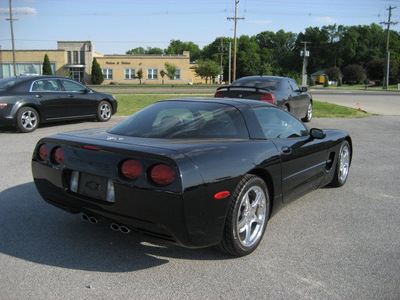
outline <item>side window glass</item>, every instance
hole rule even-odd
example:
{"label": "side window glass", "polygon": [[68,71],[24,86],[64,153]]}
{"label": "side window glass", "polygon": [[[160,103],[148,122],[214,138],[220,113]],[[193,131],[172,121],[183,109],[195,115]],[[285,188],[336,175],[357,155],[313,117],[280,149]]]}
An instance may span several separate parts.
{"label": "side window glass", "polygon": [[50,80],[36,80],[32,86],[32,91],[50,92],[57,91],[61,91],[61,88],[57,80],[52,80],[48,79]]}
{"label": "side window glass", "polygon": [[62,80],[62,84],[64,87],[65,91],[69,92],[82,93],[86,90],[86,87],[78,83],[68,80]]}
{"label": "side window glass", "polygon": [[293,90],[293,91],[297,92],[300,91],[300,87],[298,85],[295,81],[290,81],[290,84]]}
{"label": "side window glass", "polygon": [[308,129],[298,120],[294,117],[287,113],[279,109],[272,108],[266,107],[259,107],[253,109],[261,126],[267,139],[282,138],[292,138],[306,136],[309,134]]}

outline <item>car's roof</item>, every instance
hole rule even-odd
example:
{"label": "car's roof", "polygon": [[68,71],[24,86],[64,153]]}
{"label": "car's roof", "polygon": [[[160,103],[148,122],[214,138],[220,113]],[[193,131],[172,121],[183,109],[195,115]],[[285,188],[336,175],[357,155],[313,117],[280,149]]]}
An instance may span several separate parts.
{"label": "car's roof", "polygon": [[217,103],[224,104],[236,107],[238,108],[243,107],[253,107],[264,106],[277,108],[275,107],[277,106],[269,103],[256,100],[245,99],[231,98],[223,98],[201,97],[186,97],[184,98],[177,98],[169,99],[161,101],[159,102],[170,101],[177,101],[194,102]]}

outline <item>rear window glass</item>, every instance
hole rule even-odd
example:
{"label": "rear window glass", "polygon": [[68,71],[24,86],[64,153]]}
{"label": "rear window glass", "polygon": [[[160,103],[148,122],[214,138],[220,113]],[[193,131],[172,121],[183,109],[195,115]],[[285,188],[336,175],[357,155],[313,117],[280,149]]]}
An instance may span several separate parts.
{"label": "rear window glass", "polygon": [[232,86],[251,87],[262,88],[270,90],[274,90],[278,88],[280,81],[280,79],[271,78],[265,77],[263,77],[259,76],[261,77],[243,78],[239,79],[233,82],[231,85]]}
{"label": "rear window glass", "polygon": [[109,130],[109,133],[134,137],[155,138],[180,139],[200,139],[221,138],[248,139],[248,132],[245,123],[241,114],[237,109],[227,105],[215,103],[174,101],[166,101],[154,104],[140,111]]}
{"label": "rear window glass", "polygon": [[7,89],[12,87],[16,85],[21,82],[26,80],[25,78],[15,77],[9,77],[11,78],[1,79],[0,82],[0,89],[3,90],[7,90]]}

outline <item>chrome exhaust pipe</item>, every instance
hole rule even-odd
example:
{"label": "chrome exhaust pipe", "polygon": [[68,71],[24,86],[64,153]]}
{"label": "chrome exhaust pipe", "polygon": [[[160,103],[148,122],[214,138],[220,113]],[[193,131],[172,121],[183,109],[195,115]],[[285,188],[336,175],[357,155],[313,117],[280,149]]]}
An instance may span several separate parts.
{"label": "chrome exhaust pipe", "polygon": [[129,234],[131,231],[128,227],[124,226],[120,226],[120,231],[124,234]]}
{"label": "chrome exhaust pipe", "polygon": [[112,223],[110,226],[113,231],[120,231],[120,226],[117,224],[116,223]]}
{"label": "chrome exhaust pipe", "polygon": [[110,226],[113,231],[120,231],[122,233],[127,234],[131,232],[131,231],[128,227],[121,225],[120,225],[116,223],[112,223]]}
{"label": "chrome exhaust pipe", "polygon": [[82,214],[81,217],[84,221],[87,221],[91,223],[92,224],[96,224],[100,221],[99,220],[97,217],[93,216],[89,216],[85,214]]}

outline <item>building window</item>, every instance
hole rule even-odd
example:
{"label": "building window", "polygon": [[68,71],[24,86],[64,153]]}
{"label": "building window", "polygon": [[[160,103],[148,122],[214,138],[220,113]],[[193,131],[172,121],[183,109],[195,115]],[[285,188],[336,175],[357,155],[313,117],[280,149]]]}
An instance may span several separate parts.
{"label": "building window", "polygon": [[135,79],[135,69],[125,69],[125,79]]}
{"label": "building window", "polygon": [[68,64],[72,64],[72,51],[67,51],[68,59]]}
{"label": "building window", "polygon": [[176,71],[176,75],[175,75],[174,79],[179,79],[177,80],[181,79],[181,69],[177,69]]}
{"label": "building window", "polygon": [[102,69],[103,75],[105,80],[112,80],[113,78],[113,69]]}
{"label": "building window", "polygon": [[[42,75],[43,64],[39,63],[17,63],[16,66],[16,72],[17,72],[16,76],[25,75]],[[15,76],[13,70],[13,64],[4,64],[0,63],[0,79],[3,78],[8,78],[10,77]],[[51,63],[52,74],[55,75],[56,73],[56,65],[55,63]]]}
{"label": "building window", "polygon": [[148,79],[158,79],[158,69],[148,69]]}
{"label": "building window", "polygon": [[79,51],[73,51],[73,63],[75,64],[79,64]]}

